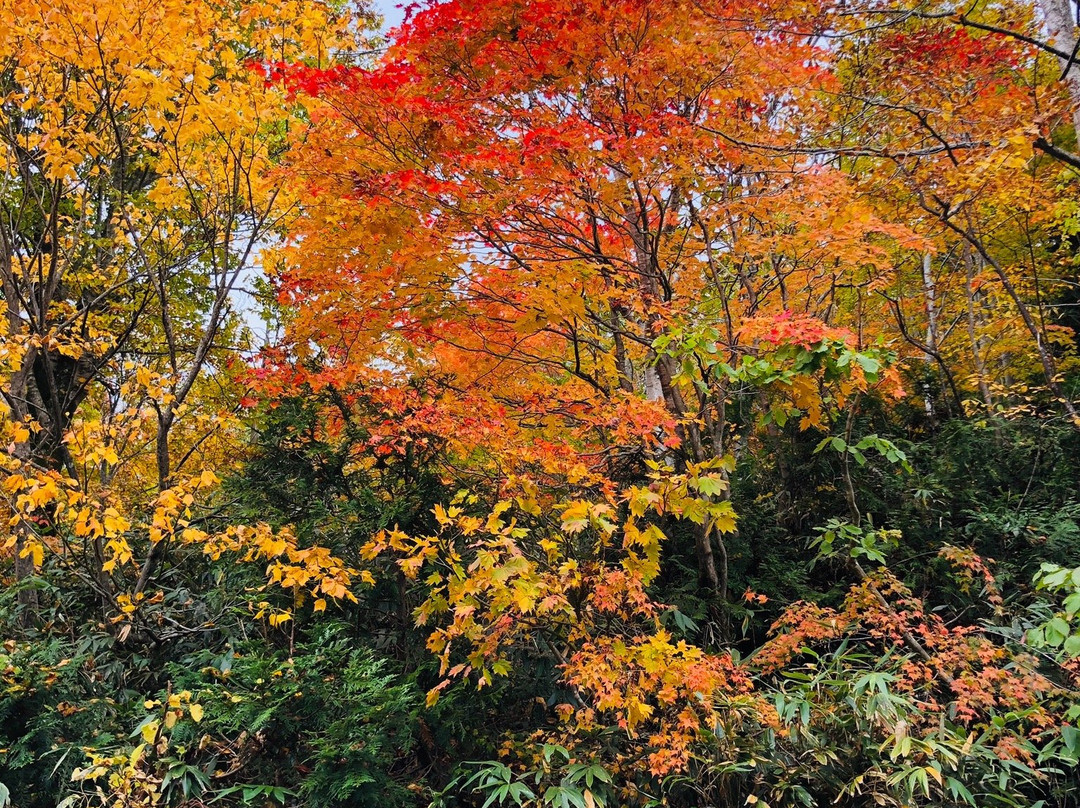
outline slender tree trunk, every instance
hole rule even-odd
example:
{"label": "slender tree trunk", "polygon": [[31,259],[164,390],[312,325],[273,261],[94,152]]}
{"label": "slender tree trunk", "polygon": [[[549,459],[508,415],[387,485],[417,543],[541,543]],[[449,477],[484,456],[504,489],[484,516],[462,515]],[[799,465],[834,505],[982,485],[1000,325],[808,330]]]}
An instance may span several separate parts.
{"label": "slender tree trunk", "polygon": [[[30,386],[32,378],[32,369],[36,360],[37,348],[32,344],[27,346],[19,367],[11,376],[4,394],[9,407],[9,416],[13,422],[25,422],[29,416]],[[2,275],[9,334],[19,333],[21,325],[19,297],[15,289],[13,259],[11,248],[12,239],[6,229],[0,229],[0,271]],[[32,557],[23,557],[32,527],[20,515],[14,527],[15,541],[15,555],[13,569],[17,584],[21,584],[34,573]],[[37,592],[27,588],[20,588],[16,599],[20,607],[20,621],[25,629],[35,622],[39,606]],[[14,446],[14,457],[25,464],[32,452],[29,440]]]}
{"label": "slender tree trunk", "polygon": [[658,401],[664,398],[656,368],[652,364],[647,364],[644,372],[645,382],[645,394],[647,399],[651,401]]}
{"label": "slender tree trunk", "polygon": [[616,365],[620,390],[631,394],[634,390],[634,379],[633,366],[628,354],[621,325],[621,318],[618,312],[613,310],[610,315],[611,326],[613,337]]}
{"label": "slender tree trunk", "polygon": [[966,280],[967,328],[979,390],[988,412],[993,412],[993,398],[987,382],[985,363],[982,354],[982,341],[977,335],[973,285],[975,256],[974,251],[969,248],[965,252]]}
{"label": "slender tree trunk", "polygon": [[[929,371],[934,365],[938,347],[938,310],[936,296],[936,289],[932,269],[932,259],[930,253],[926,252],[923,256],[922,265],[922,274],[923,288],[927,314],[926,346],[928,350],[924,354],[924,359]],[[935,416],[932,392],[927,382],[924,386],[924,402],[927,415],[932,420]]]}
{"label": "slender tree trunk", "polygon": [[[1037,0],[1037,5],[1043,17],[1048,43],[1059,51],[1074,54],[1077,46],[1076,23],[1069,0]],[[1072,62],[1059,58],[1058,62],[1072,105],[1072,120],[1078,141],[1080,141],[1080,67],[1074,58]]]}
{"label": "slender tree trunk", "polygon": [[155,451],[156,467],[158,478],[158,491],[166,491],[172,484],[172,471],[170,451],[170,432],[174,418],[172,409],[167,409],[159,414]]}
{"label": "slender tree trunk", "polygon": [[[20,518],[15,526],[15,547],[14,572],[16,580],[19,584],[25,583],[35,572],[32,556],[23,557],[28,545],[27,539],[30,534],[30,527],[24,519]],[[17,600],[19,607],[19,623],[22,628],[29,628],[36,623],[40,607],[37,590],[24,587],[18,591]]]}
{"label": "slender tree trunk", "polygon": [[[159,413],[156,441],[156,462],[158,477],[158,489],[163,492],[172,485],[172,472],[169,441],[171,427],[174,419],[173,410],[167,409]],[[134,589],[135,593],[143,592],[165,555],[167,539],[163,539],[151,545],[142,567]]]}

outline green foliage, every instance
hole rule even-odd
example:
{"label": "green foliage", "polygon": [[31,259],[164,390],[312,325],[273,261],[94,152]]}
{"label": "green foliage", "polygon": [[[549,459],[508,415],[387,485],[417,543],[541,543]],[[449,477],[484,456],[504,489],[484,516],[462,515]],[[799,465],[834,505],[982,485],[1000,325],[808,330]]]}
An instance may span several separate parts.
{"label": "green foliage", "polygon": [[[177,742],[195,745],[204,734],[219,740],[212,747],[219,756],[227,743],[237,773],[230,777],[217,777],[209,791],[225,803],[239,799],[246,803],[262,795],[255,783],[269,783],[302,796],[308,806],[323,808],[361,804],[402,805],[410,803],[409,778],[417,773],[408,764],[419,726],[418,707],[421,701],[416,687],[391,673],[387,661],[375,659],[370,651],[356,647],[343,626],[330,622],[317,628],[292,654],[269,654],[258,644],[240,647],[221,657],[192,657],[187,666],[204,665],[196,671],[174,665],[175,689],[190,690],[204,707],[205,719],[187,728],[189,735],[176,738]],[[216,765],[219,769],[229,759],[224,756]],[[219,784],[239,779],[224,789]]]}
{"label": "green foliage", "polygon": [[614,799],[613,779],[603,766],[595,763],[575,761],[567,749],[557,744],[544,744],[540,747],[537,767],[518,772],[497,760],[466,764],[466,771],[453,778],[444,789],[436,792],[428,808],[443,808],[461,803],[459,799],[477,793],[483,800],[481,808],[496,806],[542,806],[550,808],[606,808]]}
{"label": "green foliage", "polygon": [[1027,642],[1034,648],[1049,649],[1063,661],[1080,657],[1080,580],[1080,568],[1064,568],[1055,564],[1043,563],[1035,580],[1038,589],[1047,593],[1054,599],[1051,604],[1052,613],[1037,626],[1028,630],[1026,634]]}
{"label": "green foliage", "polygon": [[7,641],[0,652],[0,780],[18,799],[19,807],[47,804],[67,786],[72,771],[83,762],[80,745],[108,744],[115,741],[117,729],[128,709],[123,698],[115,699],[116,691],[95,678],[94,658],[86,643],[73,644],[63,638],[41,637],[28,641]]}
{"label": "green foliage", "polygon": [[897,548],[901,538],[900,530],[878,530],[873,528],[872,524],[866,527],[854,525],[839,519],[831,519],[825,526],[817,529],[818,534],[811,542],[811,547],[817,548],[822,559],[844,557],[857,560],[864,559],[880,564],[886,564],[886,554]]}

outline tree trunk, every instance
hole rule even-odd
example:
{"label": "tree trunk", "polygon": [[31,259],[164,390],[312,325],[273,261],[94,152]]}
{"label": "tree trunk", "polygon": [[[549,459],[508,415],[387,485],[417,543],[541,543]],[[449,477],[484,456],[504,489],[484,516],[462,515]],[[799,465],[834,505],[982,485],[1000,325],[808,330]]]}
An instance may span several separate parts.
{"label": "tree trunk", "polygon": [[993,412],[993,399],[987,380],[985,365],[982,354],[982,341],[977,335],[973,285],[975,256],[974,251],[969,248],[966,252],[965,261],[967,278],[965,287],[967,308],[967,328],[979,390],[988,412]]}
{"label": "tree trunk", "polygon": [[[934,366],[939,341],[938,334],[936,290],[932,270],[932,261],[930,253],[926,252],[923,256],[922,265],[922,275],[924,296],[927,310],[926,352],[924,352],[924,360],[929,369]],[[924,387],[924,402],[927,415],[932,421],[935,416],[932,392],[928,383]]]}
{"label": "tree trunk", "polygon": [[[1075,55],[1077,46],[1076,25],[1069,0],[1037,0],[1037,5],[1043,17],[1048,43],[1058,51]],[[1071,62],[1061,58],[1058,59],[1059,68],[1062,72],[1062,80],[1066,85],[1072,105],[1072,120],[1078,141],[1080,141],[1080,68],[1074,57]]]}

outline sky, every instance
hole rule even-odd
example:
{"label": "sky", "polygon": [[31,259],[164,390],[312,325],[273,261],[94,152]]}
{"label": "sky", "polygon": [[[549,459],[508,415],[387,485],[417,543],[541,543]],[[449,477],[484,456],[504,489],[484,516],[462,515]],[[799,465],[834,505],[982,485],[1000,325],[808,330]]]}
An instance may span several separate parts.
{"label": "sky", "polygon": [[372,7],[384,17],[384,28],[388,29],[394,27],[402,20],[403,12],[399,5],[403,5],[409,0],[372,0]]}

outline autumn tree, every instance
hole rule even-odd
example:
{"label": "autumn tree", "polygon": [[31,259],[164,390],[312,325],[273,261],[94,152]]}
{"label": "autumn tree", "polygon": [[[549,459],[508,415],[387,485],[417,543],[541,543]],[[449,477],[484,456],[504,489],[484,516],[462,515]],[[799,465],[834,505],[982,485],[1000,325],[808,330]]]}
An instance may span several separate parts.
{"label": "autumn tree", "polygon": [[[235,446],[235,363],[252,344],[235,307],[261,247],[277,233],[295,205],[271,176],[287,130],[299,113],[253,64],[272,56],[325,65],[356,44],[350,15],[324,4],[272,6],[210,3],[14,3],[4,5],[0,52],[3,109],[0,118],[0,261],[5,319],[3,380],[6,490],[15,526],[11,543],[19,580],[40,563],[45,546],[62,553],[59,522],[71,520],[108,607],[115,589],[109,570],[136,563],[125,535],[141,509],[177,511],[158,497],[190,501],[189,478],[209,486]],[[157,525],[132,587],[139,596],[155,574],[172,531]]]}
{"label": "autumn tree", "polygon": [[[468,455],[481,446],[505,475],[530,474],[543,484],[607,487],[625,463],[663,443],[684,462],[717,461],[730,451],[735,432],[754,428],[756,417],[732,419],[731,397],[749,400],[751,410],[821,426],[828,418],[818,383],[748,377],[744,361],[768,361],[777,342],[767,339],[773,318],[789,316],[794,340],[817,344],[828,333],[830,350],[871,349],[873,338],[817,325],[850,309],[845,290],[889,265],[891,244],[908,244],[912,236],[865,206],[842,174],[785,147],[819,111],[818,94],[834,84],[815,34],[826,24],[819,7],[733,8],[694,3],[532,4],[494,2],[436,4],[406,22],[385,60],[373,70],[337,72],[282,65],[278,76],[311,102],[320,149],[300,148],[290,167],[313,200],[294,232],[296,243],[280,255],[279,300],[294,306],[287,363],[316,385],[385,384],[412,372],[435,380],[439,428]],[[705,525],[698,531],[697,552],[702,583],[725,596],[723,542]],[[885,357],[867,358],[868,379],[876,381]],[[810,30],[786,31],[794,19],[810,20]],[[792,406],[768,403],[777,394]]]}

